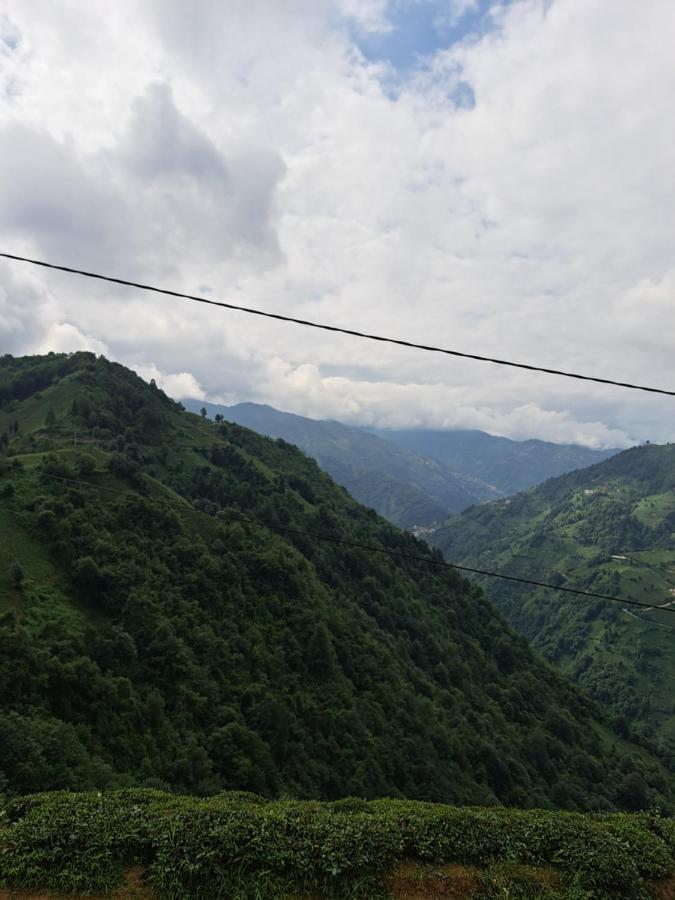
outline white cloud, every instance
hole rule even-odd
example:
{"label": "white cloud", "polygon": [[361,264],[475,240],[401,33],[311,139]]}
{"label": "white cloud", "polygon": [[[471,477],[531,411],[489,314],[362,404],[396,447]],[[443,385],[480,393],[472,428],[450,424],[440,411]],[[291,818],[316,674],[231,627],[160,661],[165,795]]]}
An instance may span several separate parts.
{"label": "white cloud", "polygon": [[[639,6],[628,0],[523,0],[493,9],[493,30],[441,52],[392,95],[384,87],[381,70],[354,50],[347,25],[374,30],[393,26],[390,3],[301,0],[292,4],[237,0],[233,3],[121,0],[107,12],[104,28],[94,7],[76,0],[55,7],[44,0],[19,5],[0,0],[0,31],[15,36],[0,56],[0,194],[0,243],[5,247],[243,304],[477,353],[671,388],[675,333],[674,291],[675,183],[672,178],[675,6],[665,0]],[[0,266],[0,338],[14,352],[66,341],[68,327],[108,348],[112,357],[173,379],[172,390],[269,402],[310,415],[331,415],[362,422],[479,427],[502,434],[606,444],[675,438],[671,401],[327,335],[182,302],[7,265]],[[476,96],[471,110],[454,102],[461,82]],[[458,15],[468,3],[458,0],[447,8]]]}
{"label": "white cloud", "polygon": [[62,353],[70,353],[80,351],[89,351],[101,355],[109,355],[109,349],[105,343],[89,334],[85,334],[71,323],[52,324],[48,329],[38,345],[32,351],[36,353],[47,353],[51,351]]}
{"label": "white cloud", "polygon": [[385,33],[390,31],[392,27],[388,15],[392,0],[335,0],[336,7],[341,15],[352,20],[357,26],[367,32]]}
{"label": "white cloud", "polygon": [[502,411],[482,404],[477,393],[474,403],[464,387],[453,387],[443,383],[396,383],[367,380],[354,381],[340,376],[323,376],[317,366],[308,364],[293,367],[279,357],[270,361],[257,375],[255,399],[286,409],[288,396],[300,399],[291,410],[316,418],[333,418],[349,423],[387,428],[426,427],[445,429],[470,428],[516,439],[525,439],[535,435],[542,439],[561,443],[574,442],[597,448],[608,447],[625,447],[632,443],[630,436],[619,428],[608,427],[604,422],[576,416],[569,410],[546,410],[531,401]]}
{"label": "white cloud", "polygon": [[186,398],[205,399],[205,393],[203,388],[191,373],[185,372],[169,373],[163,372],[153,365],[133,365],[129,366],[141,377],[148,382],[152,380],[168,395],[178,400]]}

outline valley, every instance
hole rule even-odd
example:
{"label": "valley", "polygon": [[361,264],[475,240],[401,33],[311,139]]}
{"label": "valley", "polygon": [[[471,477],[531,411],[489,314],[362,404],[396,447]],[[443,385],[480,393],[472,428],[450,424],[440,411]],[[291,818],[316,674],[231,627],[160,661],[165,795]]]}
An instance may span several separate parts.
{"label": "valley", "polygon": [[225,406],[198,400],[187,400],[184,405],[195,414],[204,409],[210,418],[219,416],[270,437],[282,439],[299,447],[363,504],[371,507],[395,524],[423,535],[453,512],[511,494],[556,475],[602,461],[619,451],[600,451],[574,445],[559,445],[536,440],[515,441],[477,431],[440,431],[420,430],[398,431],[357,427],[330,420],[316,420],[275,409],[265,404],[247,403]]}
{"label": "valley", "polygon": [[197,414],[203,407],[211,418],[217,415],[267,436],[284,440],[297,446],[310,456],[358,501],[374,509],[394,524],[410,530],[442,521],[449,513],[502,495],[499,490],[483,481],[453,470],[438,460],[427,458],[364,430],[329,420],[319,421],[277,410],[267,405],[248,403],[227,407],[195,400],[187,400],[186,407]]}
{"label": "valley", "polygon": [[622,728],[653,743],[671,764],[675,750],[675,652],[675,616],[667,613],[675,598],[675,445],[635,447],[595,466],[553,480],[517,496],[468,511],[447,521],[430,539],[452,560],[556,584],[600,592],[654,606],[647,610],[538,589],[485,579],[485,590],[507,619],[553,662],[611,710]]}

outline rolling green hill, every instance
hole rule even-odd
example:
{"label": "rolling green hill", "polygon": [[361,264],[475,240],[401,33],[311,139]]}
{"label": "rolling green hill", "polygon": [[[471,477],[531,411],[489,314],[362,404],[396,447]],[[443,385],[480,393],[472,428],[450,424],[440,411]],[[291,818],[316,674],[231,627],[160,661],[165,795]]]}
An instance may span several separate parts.
{"label": "rolling green hill", "polygon": [[[595,466],[550,481],[523,494],[468,510],[451,519],[432,538],[450,560],[559,584],[587,589],[661,606],[675,607],[675,445],[635,447]],[[488,595],[515,627],[552,661],[610,709],[623,732],[639,735],[655,744],[671,766],[675,766],[675,616],[658,610],[649,611],[496,581],[484,584]]]}
{"label": "rolling green hill", "polygon": [[[192,415],[129,371],[89,354],[0,359],[0,548],[0,778],[6,792],[140,785],[206,793],[227,789],[331,799],[348,794],[582,809],[640,808],[652,803],[672,805],[672,784],[656,758],[612,730],[592,702],[543,661],[502,621],[477,588],[450,570],[429,565],[441,556],[355,502],[298,449],[229,423],[217,424]],[[349,545],[314,539],[300,530],[350,541]],[[422,556],[421,561],[391,556],[387,551]]]}
{"label": "rolling green hill", "polygon": [[359,428],[351,427],[332,420],[315,420],[277,410],[264,404],[244,403],[228,407],[188,399],[184,405],[196,413],[204,406],[211,417],[220,414],[226,419],[271,437],[283,439],[297,446],[310,456],[358,501],[374,509],[394,524],[407,528],[440,522],[449,514],[479,502],[499,497],[501,492],[478,479],[454,472],[442,462],[426,458]]}
{"label": "rolling green hill", "polygon": [[492,435],[476,430],[432,430],[428,429],[378,430],[373,429],[371,433],[425,457],[439,461],[454,471],[492,485],[503,494],[510,495],[526,489],[558,475],[595,464],[620,452],[614,449],[596,450],[575,444],[558,444],[534,439],[519,441]]}

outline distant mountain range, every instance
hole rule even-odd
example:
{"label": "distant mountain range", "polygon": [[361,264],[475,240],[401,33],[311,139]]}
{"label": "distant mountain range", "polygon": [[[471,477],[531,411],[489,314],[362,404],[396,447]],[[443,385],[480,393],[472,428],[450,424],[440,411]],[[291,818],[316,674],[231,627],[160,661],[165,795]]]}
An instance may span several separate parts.
{"label": "distant mountain range", "polygon": [[441,461],[426,458],[372,433],[334,421],[319,421],[280,411],[266,405],[244,403],[229,407],[189,400],[183,403],[189,410],[197,412],[204,406],[210,418],[220,413],[227,420],[244,426],[266,436],[282,439],[299,447],[310,456],[357,500],[374,509],[395,524],[408,528],[442,521],[448,514],[502,495],[500,491],[483,481],[453,471]]}
{"label": "distant mountain range", "polygon": [[478,430],[416,430],[378,430],[373,433],[420,455],[441,461],[452,470],[492,485],[505,495],[519,492],[553,477],[598,463],[618,453],[618,449],[596,450],[573,444],[557,444],[534,439],[520,441],[494,436]]}
{"label": "distant mountain range", "polygon": [[[448,560],[564,586],[574,587],[675,610],[675,445],[635,447],[597,465],[549,481],[524,493],[468,510],[449,520],[428,539],[442,549]],[[675,652],[675,615],[665,611],[649,610],[486,578],[484,590],[511,623],[553,661],[614,712],[624,727],[649,739],[661,748],[670,765],[675,765]]]}
{"label": "distant mountain range", "polygon": [[252,403],[225,406],[188,399],[184,404],[189,410],[197,412],[204,406],[212,419],[218,413],[228,420],[250,428],[261,434],[285,440],[296,445],[313,458],[357,499],[401,527],[430,526],[467,507],[510,494],[555,475],[598,462],[619,451],[598,451],[575,445],[559,445],[536,440],[518,442],[476,431],[441,431],[419,430],[397,431],[362,429],[330,420],[315,420],[277,410],[270,406]]}

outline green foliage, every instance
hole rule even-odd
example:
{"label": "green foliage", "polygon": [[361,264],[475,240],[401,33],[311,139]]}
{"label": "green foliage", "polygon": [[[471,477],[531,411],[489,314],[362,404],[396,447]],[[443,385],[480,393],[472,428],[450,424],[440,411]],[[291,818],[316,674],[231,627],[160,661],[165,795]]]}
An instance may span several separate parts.
{"label": "green foliage", "polygon": [[[629,450],[597,465],[550,481],[524,494],[469,510],[452,519],[434,534],[433,541],[455,562],[657,605],[675,602],[675,445],[649,445]],[[675,666],[673,647],[675,617],[665,612],[649,611],[490,579],[485,582],[485,591],[512,624],[567,673],[610,710],[621,733],[658,752],[669,769],[675,769],[675,712],[672,701]],[[643,804],[648,801],[644,791],[630,790],[632,809],[641,795]]]}
{"label": "green foliage", "polygon": [[290,801],[267,803],[252,794],[228,793],[205,800],[173,796],[155,791],[129,790],[95,794],[53,793],[16,798],[7,805],[1,830],[0,883],[15,888],[85,892],[109,890],[119,884],[125,868],[141,863],[146,879],[161,897],[299,897],[310,893],[325,897],[385,897],[387,877],[401,861],[418,861],[423,865],[465,864],[485,871],[484,896],[535,896],[524,892],[532,882],[526,869],[549,867],[560,890],[539,896],[640,898],[651,896],[649,884],[674,872],[675,832],[673,821],[650,815],[588,815],[450,807],[405,801],[343,802],[327,804]]}
{"label": "green foliage", "polygon": [[[503,622],[477,588],[451,571],[429,566],[433,551],[356,503],[298,449],[236,426],[191,415],[123,367],[86,354],[0,359],[0,415],[18,418],[21,426],[8,448],[22,469],[1,462],[0,485],[11,480],[16,492],[0,503],[0,738],[10,751],[0,755],[0,774],[8,793],[134,785],[167,788],[203,795],[242,789],[266,795],[334,799],[350,794],[371,798],[385,795],[461,803],[599,810],[635,805],[643,779],[646,801],[668,808],[673,794],[655,760],[614,736],[594,706],[534,654]],[[18,597],[6,574],[13,558],[20,558],[30,576]],[[296,531],[338,535],[360,547],[318,541]],[[419,561],[360,550],[362,544],[423,558]],[[58,410],[58,425],[45,434],[46,409]]]}

